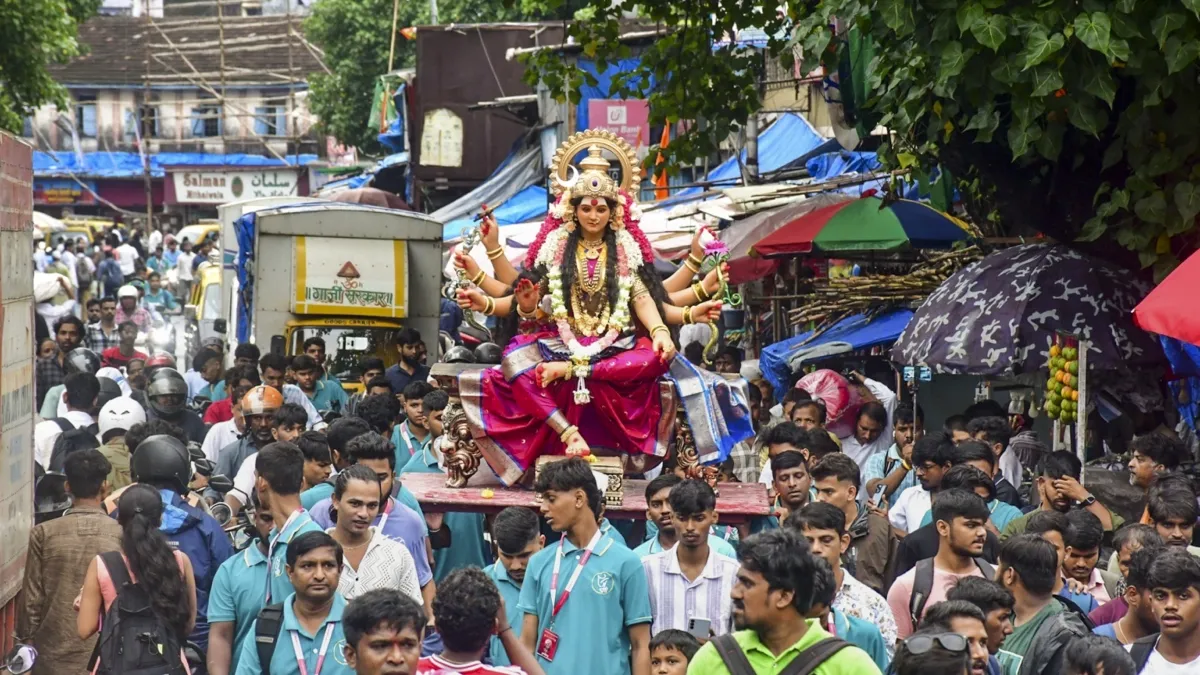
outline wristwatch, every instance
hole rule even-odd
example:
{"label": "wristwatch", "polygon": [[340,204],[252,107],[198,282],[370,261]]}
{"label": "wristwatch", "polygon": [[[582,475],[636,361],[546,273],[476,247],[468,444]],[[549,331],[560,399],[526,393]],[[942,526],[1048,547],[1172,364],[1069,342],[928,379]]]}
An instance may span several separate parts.
{"label": "wristwatch", "polygon": [[1095,499],[1094,495],[1089,494],[1080,504],[1085,508],[1089,507],[1097,502],[1096,497]]}

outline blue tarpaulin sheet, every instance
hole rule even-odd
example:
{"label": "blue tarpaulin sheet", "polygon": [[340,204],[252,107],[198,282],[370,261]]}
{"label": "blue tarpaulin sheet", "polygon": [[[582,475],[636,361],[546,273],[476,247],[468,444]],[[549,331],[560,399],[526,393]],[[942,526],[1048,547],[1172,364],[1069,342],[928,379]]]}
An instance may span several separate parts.
{"label": "blue tarpaulin sheet", "polygon": [[[596,86],[589,86],[586,82],[580,86],[581,99],[577,105],[576,117],[577,123],[576,131],[583,131],[590,128],[588,109],[588,104],[591,99],[607,99],[614,98],[612,83],[613,78],[619,73],[634,71],[639,65],[640,60],[636,58],[631,58],[608,63],[604,71],[598,71],[597,66],[593,61],[580,59],[577,63],[578,68],[594,76],[598,81]],[[655,142],[650,139],[644,139],[642,146],[647,147]],[[655,85],[653,78],[649,81],[651,90]]]}
{"label": "blue tarpaulin sheet", "polygon": [[[492,213],[499,226],[529,222],[545,215],[548,208],[548,192],[542,185],[532,185],[513,195]],[[461,237],[464,229],[475,226],[474,218],[460,218],[444,224],[443,237],[444,241],[451,241]]]}
{"label": "blue tarpaulin sheet", "polygon": [[809,159],[805,166],[814,181],[822,181],[849,173],[866,173],[882,169],[875,152],[859,152],[843,151],[820,155]]}
{"label": "blue tarpaulin sheet", "polygon": [[251,342],[251,320],[253,301],[252,293],[253,289],[249,271],[249,262],[254,256],[256,223],[255,213],[251,212],[240,217],[234,224],[234,230],[239,249],[237,254],[236,273],[239,286],[239,295],[236,306],[237,316],[237,339],[239,343]]}
{"label": "blue tarpaulin sheet", "polygon": [[[144,176],[143,158],[138,153],[126,152],[82,152],[82,163],[78,153],[63,151],[53,153],[34,151],[33,156],[34,175],[40,177],[77,175],[81,177],[98,178],[132,178]],[[220,167],[243,168],[294,166],[295,155],[288,155],[286,163],[275,158],[260,155],[192,153],[173,152],[152,154],[150,158],[150,168],[152,177],[164,177],[167,170],[173,167]],[[298,158],[301,166],[318,161],[315,154],[301,154]]]}
{"label": "blue tarpaulin sheet", "polygon": [[879,316],[869,321],[861,314],[846,318],[810,342],[804,343],[812,331],[765,347],[760,356],[759,366],[763,375],[772,385],[776,392],[786,391],[790,384],[791,371],[788,360],[798,351],[836,342],[848,343],[853,351],[894,342],[908,324],[914,314],[912,310],[900,309]]}
{"label": "blue tarpaulin sheet", "polygon": [[[758,156],[760,173],[774,171],[806,154],[826,141],[808,122],[798,115],[789,113],[780,116],[772,125],[758,136]],[[739,181],[741,174],[740,162],[744,164],[746,153],[743,149],[737,157],[732,157],[714,169],[704,178],[704,182],[713,182],[720,186],[732,186]],[[675,197],[701,192],[702,188],[696,187],[680,191]]]}
{"label": "blue tarpaulin sheet", "polygon": [[1185,376],[1200,377],[1200,346],[1195,345],[1165,336],[1158,336],[1172,370],[1176,375]]}

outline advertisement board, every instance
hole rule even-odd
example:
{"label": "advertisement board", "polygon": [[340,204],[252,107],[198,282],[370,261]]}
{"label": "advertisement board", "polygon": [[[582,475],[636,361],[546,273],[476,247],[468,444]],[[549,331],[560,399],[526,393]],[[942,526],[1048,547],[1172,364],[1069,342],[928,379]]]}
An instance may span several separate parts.
{"label": "advertisement board", "polygon": [[222,204],[234,201],[265,197],[282,197],[298,195],[299,174],[298,170],[281,168],[244,171],[179,171],[171,173],[177,204]]}
{"label": "advertisement board", "polygon": [[407,242],[399,240],[388,242],[378,240],[299,236],[293,238],[293,250],[297,273],[293,281],[291,310],[298,314],[354,315],[384,318],[403,318],[407,316],[408,300],[407,275]]}
{"label": "advertisement board", "polygon": [[94,181],[77,181],[65,178],[34,179],[34,203],[38,205],[96,205],[96,185]]}
{"label": "advertisement board", "polygon": [[588,103],[588,121],[591,128],[605,129],[612,132],[626,141],[641,155],[653,142],[650,136],[648,102],[643,100],[592,99]]}

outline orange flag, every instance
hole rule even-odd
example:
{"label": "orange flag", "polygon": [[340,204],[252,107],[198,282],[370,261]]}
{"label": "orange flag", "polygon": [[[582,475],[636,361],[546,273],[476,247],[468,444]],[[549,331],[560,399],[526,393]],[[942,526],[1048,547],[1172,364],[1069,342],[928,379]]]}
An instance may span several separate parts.
{"label": "orange flag", "polygon": [[[661,170],[656,172],[654,179],[656,200],[664,200],[669,197],[668,182],[668,178],[665,170]],[[662,135],[660,142],[660,148],[667,148],[670,138],[670,124],[664,124]],[[665,161],[664,157],[660,152],[657,157],[655,163],[657,167]]]}

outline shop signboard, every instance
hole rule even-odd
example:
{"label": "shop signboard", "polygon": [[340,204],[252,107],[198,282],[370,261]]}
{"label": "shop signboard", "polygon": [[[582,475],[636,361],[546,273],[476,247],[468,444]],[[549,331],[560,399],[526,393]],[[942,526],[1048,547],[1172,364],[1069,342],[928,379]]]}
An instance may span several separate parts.
{"label": "shop signboard", "polygon": [[295,169],[272,168],[246,171],[179,171],[171,173],[175,192],[175,202],[182,204],[220,204],[256,198],[294,196],[298,194],[299,174]]}
{"label": "shop signboard", "polygon": [[652,143],[650,137],[648,104],[647,100],[592,99],[588,101],[588,121],[591,128],[606,129],[627,141],[641,156]]}
{"label": "shop signboard", "polygon": [[33,190],[34,204],[47,206],[62,205],[96,205],[96,185],[94,181],[78,181],[68,178],[39,178],[34,180]]}

